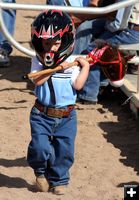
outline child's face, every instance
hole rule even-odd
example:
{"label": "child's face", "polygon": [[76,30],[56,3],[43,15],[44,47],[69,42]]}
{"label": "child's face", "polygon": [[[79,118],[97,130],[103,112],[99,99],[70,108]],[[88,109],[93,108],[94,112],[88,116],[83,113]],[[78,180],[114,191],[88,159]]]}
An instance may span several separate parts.
{"label": "child's face", "polygon": [[44,40],[43,38],[42,43],[43,47],[45,52],[57,52],[59,48],[61,45],[61,40],[50,40],[52,39],[48,40]]}

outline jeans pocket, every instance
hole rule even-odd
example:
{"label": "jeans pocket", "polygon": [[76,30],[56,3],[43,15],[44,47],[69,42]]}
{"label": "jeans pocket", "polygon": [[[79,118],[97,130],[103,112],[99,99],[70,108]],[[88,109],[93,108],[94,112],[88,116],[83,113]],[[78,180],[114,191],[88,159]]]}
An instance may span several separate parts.
{"label": "jeans pocket", "polygon": [[78,118],[77,117],[76,110],[72,110],[70,113],[70,120]]}

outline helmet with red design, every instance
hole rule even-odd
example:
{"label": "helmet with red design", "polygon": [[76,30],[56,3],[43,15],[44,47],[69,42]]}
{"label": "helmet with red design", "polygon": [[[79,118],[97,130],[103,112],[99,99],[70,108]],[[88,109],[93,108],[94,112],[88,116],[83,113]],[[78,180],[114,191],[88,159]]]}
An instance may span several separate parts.
{"label": "helmet with red design", "polygon": [[[62,62],[72,53],[74,44],[75,30],[73,22],[68,14],[64,12],[55,10],[47,10],[38,15],[38,16],[34,21],[32,24],[31,35],[31,41],[36,53],[36,55],[41,63],[47,68],[53,68],[60,64]],[[42,41],[44,40],[49,40],[54,41],[61,40],[61,44],[57,52],[52,51],[46,52],[43,46]]]}

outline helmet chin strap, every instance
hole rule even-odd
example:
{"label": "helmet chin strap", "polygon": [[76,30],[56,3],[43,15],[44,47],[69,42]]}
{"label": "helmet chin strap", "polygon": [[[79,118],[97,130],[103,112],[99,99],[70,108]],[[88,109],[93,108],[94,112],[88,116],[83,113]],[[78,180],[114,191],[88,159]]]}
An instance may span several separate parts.
{"label": "helmet chin strap", "polygon": [[54,53],[50,52],[48,53],[46,53],[44,57],[44,64],[49,67],[51,67],[54,63]]}
{"label": "helmet chin strap", "polygon": [[43,62],[46,67],[50,68],[54,68],[55,67],[65,60],[64,57],[65,59],[65,54],[58,59],[56,63],[55,60],[57,57],[57,53],[55,52],[49,52],[45,54],[44,57]]}

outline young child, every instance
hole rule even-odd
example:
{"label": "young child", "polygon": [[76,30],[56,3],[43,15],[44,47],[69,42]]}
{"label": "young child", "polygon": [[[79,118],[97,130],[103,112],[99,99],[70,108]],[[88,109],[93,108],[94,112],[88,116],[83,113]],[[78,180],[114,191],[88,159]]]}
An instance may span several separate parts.
{"label": "young child", "polygon": [[[80,57],[76,58],[80,65],[69,68],[67,68],[67,61],[73,61],[72,56],[69,57],[73,50],[75,31],[73,23],[69,15],[61,11],[51,10],[42,13],[36,18],[32,25],[32,44],[37,55],[32,60],[31,72],[35,72],[47,68],[54,68],[59,64],[63,66],[63,70],[47,75],[39,75],[33,79],[35,86],[35,90],[36,100],[30,115],[31,137],[31,141],[28,147],[28,151],[27,160],[29,164],[33,169],[36,177],[36,183],[38,190],[43,192],[50,191],[56,194],[60,195],[65,193],[70,178],[69,174],[69,170],[74,161],[74,145],[77,128],[77,123],[75,107],[74,107],[76,99],[76,90],[80,90],[83,86],[88,76],[90,66],[86,59]],[[66,60],[66,62],[62,62]]]}

